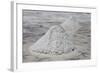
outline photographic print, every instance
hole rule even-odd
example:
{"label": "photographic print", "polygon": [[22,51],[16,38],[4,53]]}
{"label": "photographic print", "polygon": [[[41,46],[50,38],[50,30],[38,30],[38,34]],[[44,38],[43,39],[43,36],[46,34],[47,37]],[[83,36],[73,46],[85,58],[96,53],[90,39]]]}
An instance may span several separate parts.
{"label": "photographic print", "polygon": [[57,61],[80,60],[87,60],[91,59],[91,13],[85,12],[80,12],[62,11],[55,11],[43,10],[39,10],[23,9],[22,12],[22,47],[22,59],[23,63],[32,62],[40,62],[53,61]]}
{"label": "photographic print", "polygon": [[63,68],[72,67],[91,66],[95,66],[96,64],[96,56],[97,58],[96,52],[97,54],[96,49],[97,49],[95,43],[96,43],[95,32],[96,32],[95,29],[97,25],[96,20],[96,8],[94,7],[79,7],[71,6],[51,5],[46,5],[36,4],[28,2],[12,2],[11,5],[11,45],[11,70],[16,71],[16,70],[21,71],[26,70],[24,71],[30,70],[28,71],[35,70],[46,69]]}

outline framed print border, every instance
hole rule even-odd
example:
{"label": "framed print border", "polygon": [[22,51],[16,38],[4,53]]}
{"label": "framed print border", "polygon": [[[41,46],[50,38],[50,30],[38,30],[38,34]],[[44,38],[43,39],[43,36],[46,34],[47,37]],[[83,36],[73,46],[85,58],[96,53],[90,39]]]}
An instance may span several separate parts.
{"label": "framed print border", "polygon": [[[63,67],[61,68],[65,67],[63,68],[70,67],[74,67],[85,66],[89,66],[93,65],[92,66],[96,65],[97,61],[96,63],[96,51],[95,47],[97,47],[93,44],[95,44],[95,39],[92,39],[96,36],[92,35],[95,34],[94,28],[97,26],[93,24],[97,24],[96,21],[96,8],[94,7],[82,7],[68,6],[52,5],[47,5],[35,4],[31,3],[19,2],[11,2],[11,16],[12,14],[11,19],[11,40],[12,38],[11,45],[12,43],[11,48],[11,69],[12,71],[16,71],[17,69],[17,71],[24,70],[37,69],[56,68],[60,67],[59,68]],[[80,12],[87,12],[91,13],[91,36],[92,34],[91,40],[91,59],[89,60],[82,60],[68,61],[52,62],[47,63],[49,62],[34,63],[36,62],[28,63],[22,63],[22,9],[26,9],[39,10],[43,10],[58,11],[65,11]]]}

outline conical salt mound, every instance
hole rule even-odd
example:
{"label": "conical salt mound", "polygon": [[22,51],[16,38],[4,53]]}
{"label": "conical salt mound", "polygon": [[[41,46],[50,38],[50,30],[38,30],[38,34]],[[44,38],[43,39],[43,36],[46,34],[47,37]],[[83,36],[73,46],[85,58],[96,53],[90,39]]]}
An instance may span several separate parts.
{"label": "conical salt mound", "polygon": [[[73,23],[69,24],[69,22],[73,21],[72,20],[70,21],[64,22],[63,24],[59,25],[52,26],[45,35],[41,38],[34,44],[29,48],[31,53],[34,52],[42,53],[47,54],[61,54],[70,52],[74,47],[73,44],[72,39],[69,33],[73,33],[74,27],[77,25],[72,25],[75,23],[71,24]],[[68,23],[69,25],[66,24]],[[75,28],[75,30],[74,33],[76,30]]]}

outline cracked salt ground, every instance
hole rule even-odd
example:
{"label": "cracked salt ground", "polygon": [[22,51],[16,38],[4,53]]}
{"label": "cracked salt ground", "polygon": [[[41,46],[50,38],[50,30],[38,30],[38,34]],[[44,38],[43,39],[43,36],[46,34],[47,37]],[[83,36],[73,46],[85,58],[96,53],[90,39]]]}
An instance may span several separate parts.
{"label": "cracked salt ground", "polygon": [[[90,34],[90,24],[88,20],[89,20],[89,18],[83,21],[81,20],[78,24],[77,26],[76,20],[75,22],[73,18],[66,18],[70,20],[67,20],[63,23],[59,23],[59,25],[52,25],[47,32],[43,28],[49,29],[48,28],[46,24],[45,28],[42,24],[41,31],[42,29],[41,34],[44,33],[46,34],[41,35],[36,31],[35,30],[37,27],[40,30],[39,28],[41,27],[37,26],[36,27],[33,32],[30,32],[34,34],[30,34],[35,37],[26,37],[24,41],[26,43],[23,46],[24,50],[23,48],[23,62],[35,62],[46,61],[50,61],[67,60],[75,60],[86,59],[90,59],[91,50],[90,43],[91,42],[90,39],[91,35]],[[32,38],[36,38],[38,40],[34,43],[32,42],[36,41]],[[41,37],[42,38],[37,37],[36,35],[40,35]],[[80,15],[75,14],[74,16],[78,16]],[[85,14],[82,16],[79,17],[81,17],[80,20]],[[88,15],[89,14],[86,14],[86,18]],[[26,38],[29,39],[27,42]],[[72,12],[71,15],[72,17]],[[27,32],[29,31],[24,31]],[[32,31],[31,29],[30,31]],[[43,31],[45,32],[42,32]],[[36,32],[38,33],[35,33]]]}

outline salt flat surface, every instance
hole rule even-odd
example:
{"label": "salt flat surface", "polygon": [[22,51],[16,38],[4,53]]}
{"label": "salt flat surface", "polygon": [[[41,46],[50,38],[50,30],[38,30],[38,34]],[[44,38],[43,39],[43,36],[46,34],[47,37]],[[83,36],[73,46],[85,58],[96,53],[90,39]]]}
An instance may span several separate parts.
{"label": "salt flat surface", "polygon": [[[41,11],[27,10],[23,10],[23,62],[32,62],[49,61],[66,60],[71,60],[90,59],[91,55],[91,28],[90,30],[91,24],[91,14],[87,13],[83,13],[67,12],[59,12],[45,11]],[[54,26],[62,24],[64,21],[69,19],[71,17],[79,23],[80,28],[75,32],[73,36],[73,40],[70,41],[74,43],[74,46],[77,50],[67,53],[58,54],[60,53],[54,54],[44,53],[44,52],[32,51],[33,48],[34,50],[35,49],[34,47],[32,48],[32,46],[38,42],[42,37],[46,35],[46,34],[50,29],[51,28]],[[73,31],[75,30],[74,28]],[[66,29],[68,29],[67,27]],[[30,46],[31,48],[30,50]]]}

